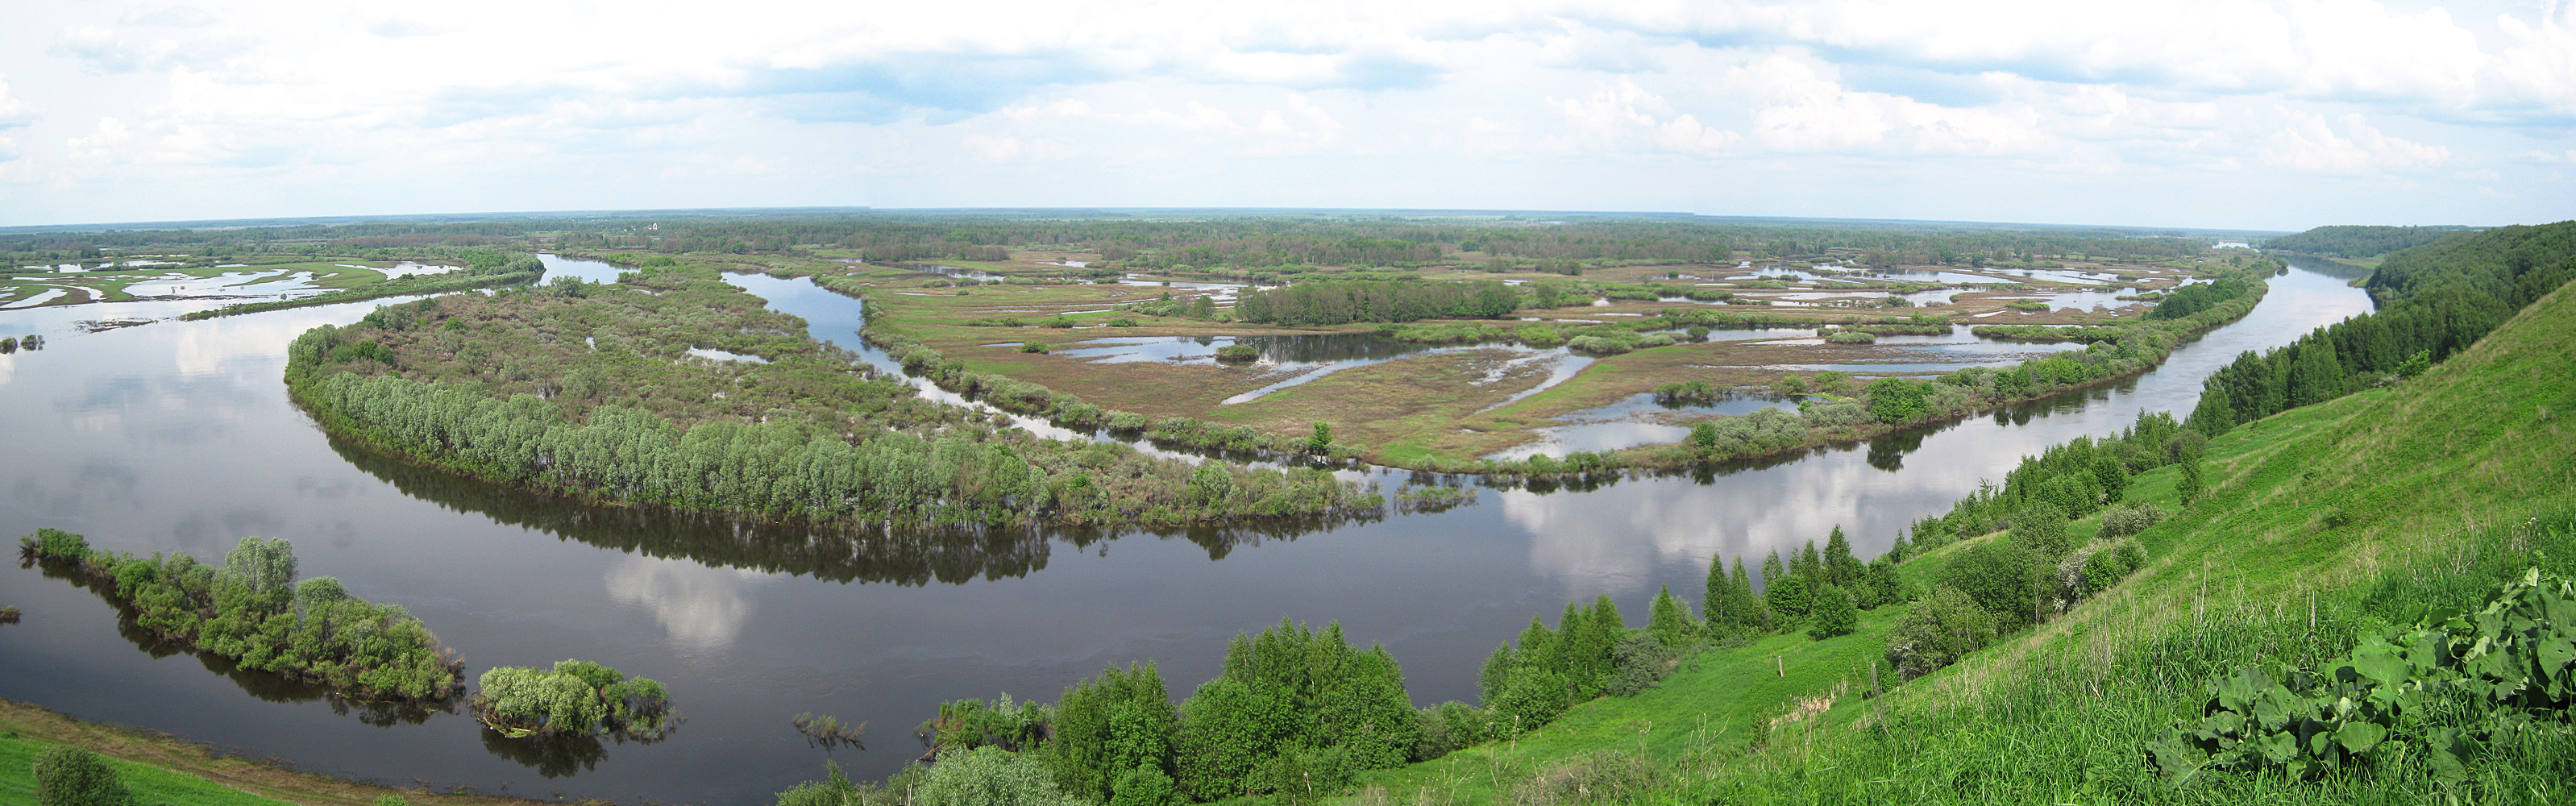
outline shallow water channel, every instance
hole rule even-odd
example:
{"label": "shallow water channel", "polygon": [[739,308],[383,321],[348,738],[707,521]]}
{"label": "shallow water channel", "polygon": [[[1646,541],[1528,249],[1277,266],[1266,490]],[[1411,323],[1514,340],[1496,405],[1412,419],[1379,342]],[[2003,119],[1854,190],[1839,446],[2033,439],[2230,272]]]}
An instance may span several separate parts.
{"label": "shallow water channel", "polygon": [[[1417,703],[1472,698],[1480,659],[1537,614],[1606,593],[1638,615],[1661,584],[1694,598],[1711,554],[1759,556],[1845,527],[1866,558],[1903,528],[2052,442],[2115,431],[2143,410],[2188,410],[2206,374],[2246,350],[2274,346],[2370,306],[2344,279],[2294,269],[2247,319],[2181,349],[2162,369],[2127,383],[1958,423],[1700,476],[1627,480],[1585,492],[1484,491],[1476,506],[1379,522],[1164,534],[896,533],[741,524],[580,505],[490,488],[399,465],[334,444],[286,400],[280,378],[287,342],[312,325],[355,321],[377,302],[83,332],[73,321],[104,318],[97,305],[0,312],[0,333],[44,335],[46,349],[0,356],[0,407],[16,418],[0,473],[0,537],[50,526],[87,534],[94,546],[140,553],[186,551],[210,560],[248,534],[293,540],[305,575],[335,575],[359,596],[409,607],[465,658],[468,672],[579,657],[666,682],[688,722],[661,744],[543,745],[498,738],[461,713],[390,720],[120,633],[116,613],[91,592],[32,568],[0,569],[0,605],[22,608],[25,621],[0,628],[0,694],[86,718],[154,729],[331,774],[519,794],[757,804],[836,759],[856,776],[882,776],[922,751],[910,732],[941,700],[1009,693],[1052,701],[1064,686],[1111,663],[1156,660],[1177,698],[1216,673],[1226,638],[1290,618],[1339,621],[1353,641],[1383,643],[1402,661]],[[802,711],[868,723],[866,750],[812,748],[789,724]],[[120,303],[116,313],[156,319],[217,302]],[[854,350],[857,305],[813,328]],[[756,294],[793,292],[787,281],[746,278]]]}

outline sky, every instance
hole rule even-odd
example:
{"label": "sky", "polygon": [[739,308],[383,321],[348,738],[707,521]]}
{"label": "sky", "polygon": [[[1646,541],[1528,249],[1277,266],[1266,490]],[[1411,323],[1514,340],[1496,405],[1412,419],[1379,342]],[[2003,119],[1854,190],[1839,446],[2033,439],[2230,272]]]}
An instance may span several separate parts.
{"label": "sky", "polygon": [[0,0],[0,226],[252,217],[714,207],[1280,207],[1663,211],[1709,215],[1891,218],[2291,230],[2326,224],[2537,224],[2576,216],[2576,3],[2173,0],[2166,2],[1362,2],[1226,3],[730,2],[144,3]]}

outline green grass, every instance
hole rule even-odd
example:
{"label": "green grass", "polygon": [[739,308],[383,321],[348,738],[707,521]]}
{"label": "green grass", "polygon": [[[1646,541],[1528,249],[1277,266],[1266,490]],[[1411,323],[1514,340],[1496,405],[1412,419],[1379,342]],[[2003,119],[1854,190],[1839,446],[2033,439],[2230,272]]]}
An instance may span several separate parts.
{"label": "green grass", "polygon": [[[208,780],[131,762],[110,758],[108,763],[142,804],[171,804],[175,806],[292,806],[288,802],[255,796]],[[8,735],[0,735],[0,806],[34,806],[37,802],[32,763],[36,756],[55,745]]]}
{"label": "green grass", "polygon": [[[2576,436],[2565,425],[2576,404],[2576,294],[2562,288],[2465,353],[2413,381],[2252,422],[2211,442],[2205,464],[2212,489],[2187,509],[2174,496],[2174,466],[2139,475],[2126,496],[2180,512],[2138,537],[2150,559],[2135,576],[2062,616],[1871,701],[1840,695],[1828,713],[1775,730],[1757,731],[1758,718],[1783,712],[1791,698],[1860,690],[1891,614],[1868,614],[1858,635],[1799,647],[1804,637],[1780,636],[1748,648],[1708,652],[1654,693],[1584,704],[1536,738],[1371,775],[1361,798],[1372,802],[2187,803],[2551,803],[2576,801],[2576,734],[2560,726],[2502,735],[2460,788],[2436,788],[2417,760],[2401,757],[2309,782],[2206,773],[2184,788],[2167,784],[2144,765],[2142,744],[2184,719],[2198,716],[2210,677],[2256,662],[2314,663],[2347,650],[2365,624],[2407,621],[2432,608],[2474,605],[2503,579],[2535,564],[2576,572]],[[1903,566],[1916,579],[1933,575],[1954,549],[1943,548]],[[1790,676],[1764,668],[1778,654]]]}

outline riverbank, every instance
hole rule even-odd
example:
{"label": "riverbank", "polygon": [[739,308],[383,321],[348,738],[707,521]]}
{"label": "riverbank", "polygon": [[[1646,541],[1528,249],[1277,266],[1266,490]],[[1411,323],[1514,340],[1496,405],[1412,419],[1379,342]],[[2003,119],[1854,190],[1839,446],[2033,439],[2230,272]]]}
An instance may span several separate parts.
{"label": "riverbank", "polygon": [[[270,806],[281,803],[302,806],[374,806],[383,797],[394,796],[413,806],[524,806],[545,801],[457,792],[435,793],[419,788],[394,788],[292,770],[275,761],[259,761],[222,753],[209,746],[162,733],[85,721],[29,703],[0,698],[0,801],[33,803],[33,780],[25,760],[49,744],[84,747],[120,763],[119,775],[148,803],[183,804],[187,806]],[[605,805],[607,801],[578,801]]]}

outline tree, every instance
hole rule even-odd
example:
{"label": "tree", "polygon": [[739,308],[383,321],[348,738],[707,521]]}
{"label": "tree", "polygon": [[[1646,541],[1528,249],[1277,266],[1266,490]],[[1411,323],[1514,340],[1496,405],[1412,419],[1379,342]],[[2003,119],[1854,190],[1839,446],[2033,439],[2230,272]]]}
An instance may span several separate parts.
{"label": "tree", "polygon": [[1109,667],[1097,679],[1083,680],[1068,688],[1057,708],[1054,737],[1043,744],[1067,792],[1085,799],[1101,802],[1110,796],[1117,777],[1143,764],[1168,770],[1173,758],[1172,745],[1177,722],[1164,685],[1152,662],[1121,669]]}
{"label": "tree", "polygon": [[1794,575],[1785,575],[1776,579],[1766,579],[1764,597],[1766,603],[1771,611],[1785,618],[1793,619],[1805,617],[1812,607],[1812,595],[1805,577]]}
{"label": "tree", "polygon": [[2066,511],[2051,503],[2032,503],[2024,506],[2014,517],[2010,535],[2012,540],[2050,559],[2062,557],[2072,548],[2069,544],[2068,527],[2069,520]]}
{"label": "tree", "polygon": [[1319,420],[1313,423],[1312,432],[1307,442],[1308,453],[1320,455],[1328,454],[1333,438],[1332,427],[1327,422]]}
{"label": "tree", "polygon": [[1667,586],[1661,590],[1652,604],[1648,632],[1659,642],[1668,647],[1679,647],[1693,639],[1699,633],[1685,607],[1672,596]]}
{"label": "tree", "polygon": [[1857,628],[1857,610],[1850,594],[1840,586],[1828,585],[1815,597],[1814,618],[1808,632],[1811,638],[1818,640],[1849,634]]}
{"label": "tree", "polygon": [[1695,450],[1703,454],[1710,452],[1716,447],[1719,439],[1719,432],[1717,427],[1713,422],[1703,421],[1693,425],[1689,435],[1689,441]]}
{"label": "tree", "polygon": [[1141,765],[1123,775],[1118,781],[1107,806],[1176,806],[1179,802],[1172,778],[1153,765]]}
{"label": "tree", "polygon": [[1859,583],[1864,572],[1864,566],[1854,555],[1849,541],[1837,523],[1832,529],[1823,557],[1826,582],[1832,585],[1848,588]]}
{"label": "tree", "polygon": [[114,772],[98,755],[82,747],[55,746],[38,754],[32,763],[37,803],[41,806],[134,806],[136,799]]}
{"label": "tree", "polygon": [[1775,547],[1768,553],[1761,567],[1761,579],[1766,590],[1773,581],[1781,578],[1787,572]]}
{"label": "tree", "polygon": [[245,537],[225,556],[225,572],[228,577],[255,592],[288,590],[293,583],[298,563],[287,540]]}
{"label": "tree", "polygon": [[1902,378],[1883,378],[1872,383],[1867,389],[1871,415],[1883,423],[1902,423],[1922,416],[1928,410],[1923,398],[1928,385],[1921,382]]}
{"label": "tree", "polygon": [[2204,491],[2204,480],[2200,462],[2196,459],[2181,462],[2181,477],[2177,484],[2176,490],[2183,503],[2188,505],[2195,501]]}

